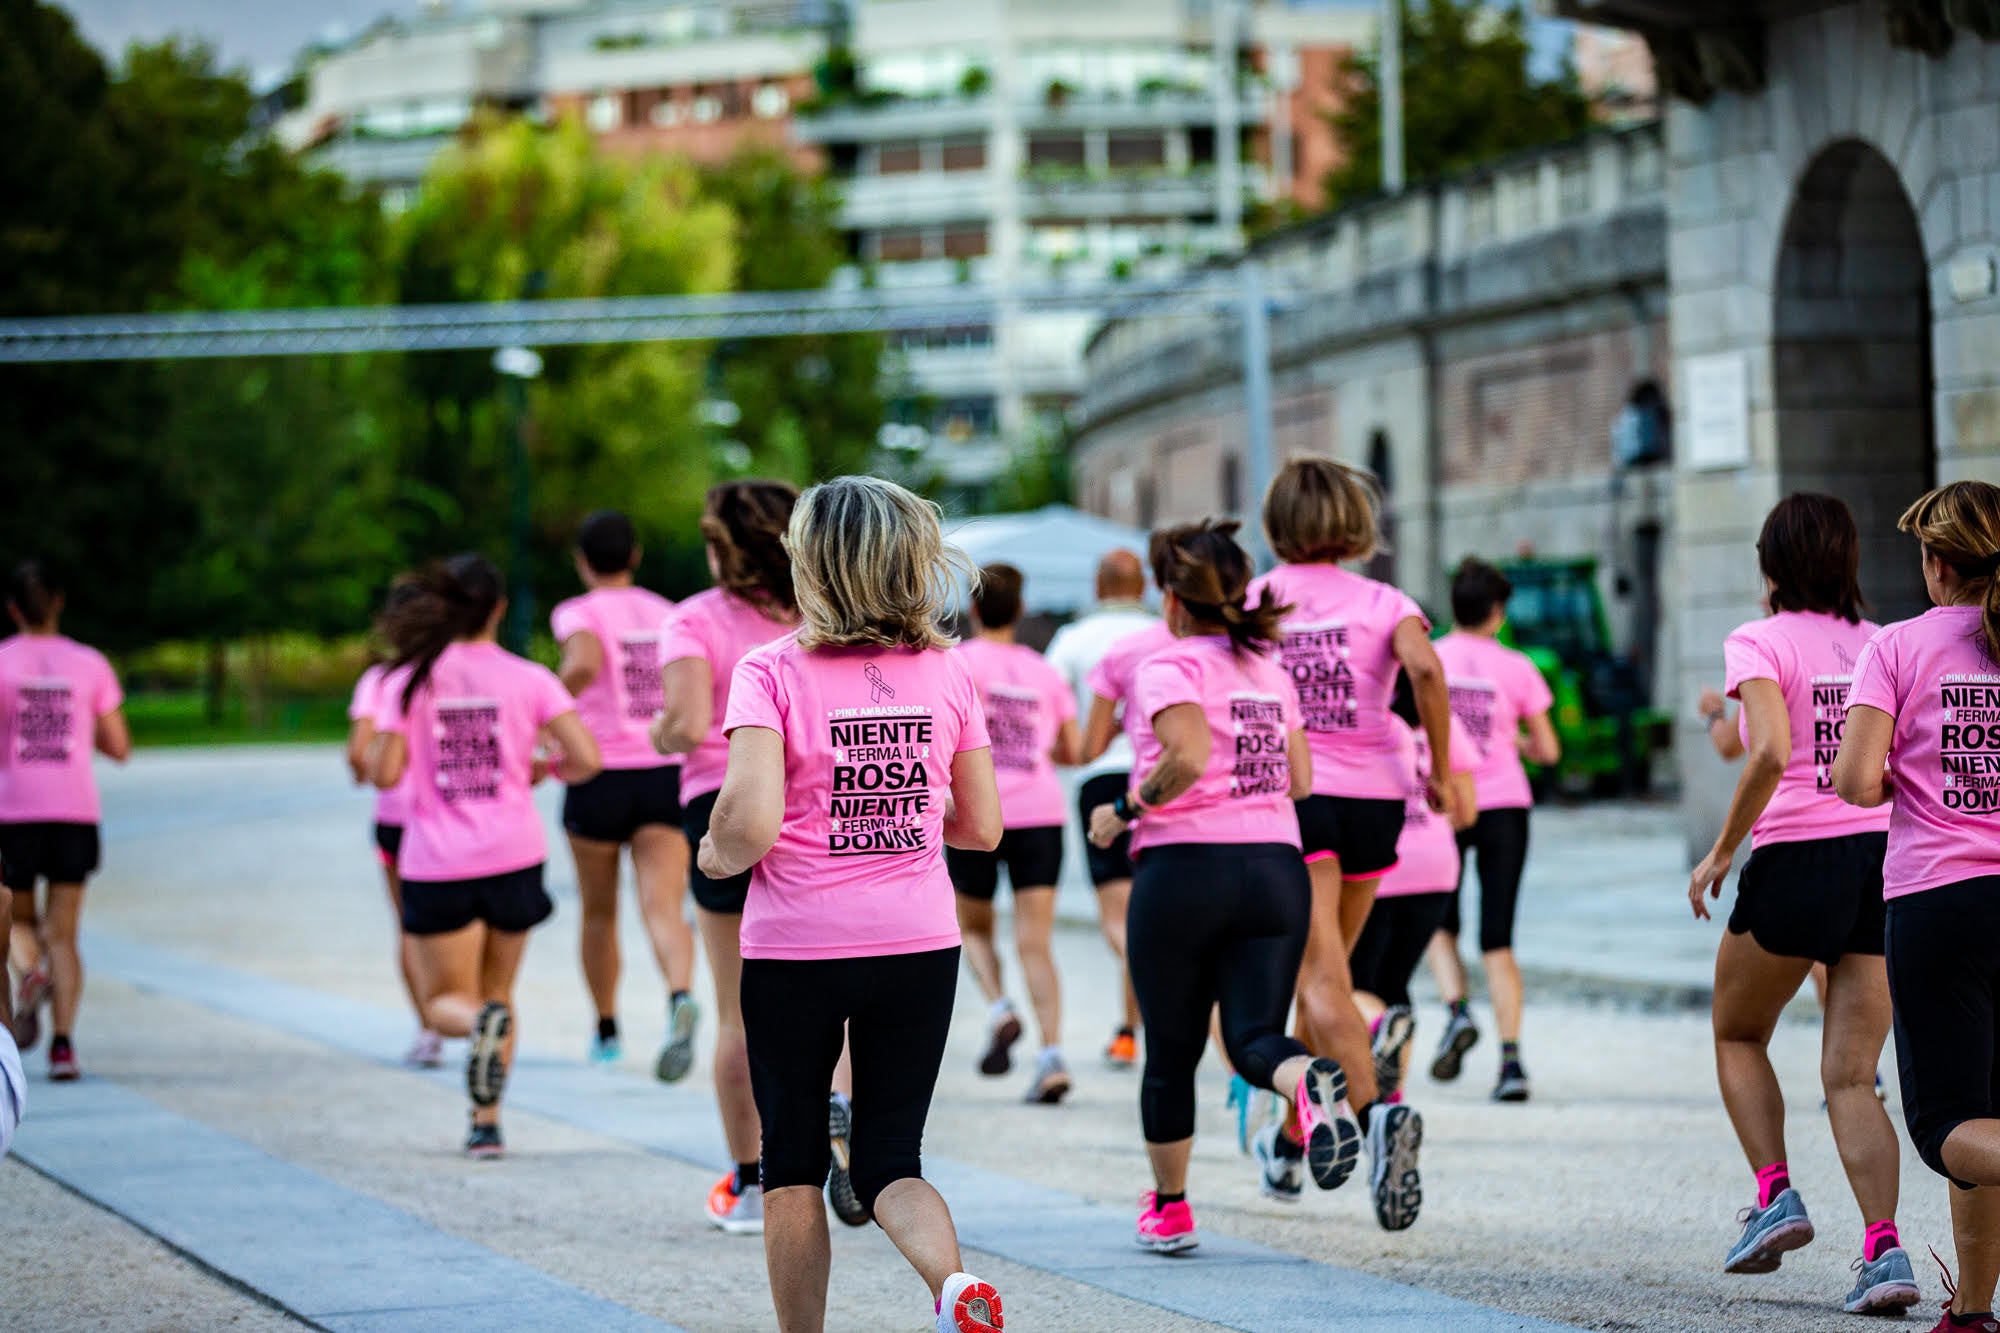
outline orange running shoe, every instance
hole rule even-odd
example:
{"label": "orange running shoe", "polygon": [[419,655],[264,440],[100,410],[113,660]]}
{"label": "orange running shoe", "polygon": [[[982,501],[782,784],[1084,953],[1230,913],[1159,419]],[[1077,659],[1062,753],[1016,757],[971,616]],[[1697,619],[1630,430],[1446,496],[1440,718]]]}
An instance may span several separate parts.
{"label": "orange running shoe", "polygon": [[1135,1034],[1131,1030],[1121,1028],[1116,1032],[1105,1050],[1106,1065],[1116,1069],[1130,1069],[1138,1063],[1139,1055],[1138,1045]]}

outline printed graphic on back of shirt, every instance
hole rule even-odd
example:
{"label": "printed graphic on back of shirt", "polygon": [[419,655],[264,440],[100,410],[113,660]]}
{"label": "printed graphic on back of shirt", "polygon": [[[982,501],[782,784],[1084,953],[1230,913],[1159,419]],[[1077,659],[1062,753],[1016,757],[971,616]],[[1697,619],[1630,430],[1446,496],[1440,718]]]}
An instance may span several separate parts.
{"label": "printed graphic on back of shirt", "polygon": [[1947,809],[1982,815],[2000,810],[2000,675],[1979,673],[1945,674],[1938,687],[1941,710],[1940,760],[1942,769],[1941,798]]}
{"label": "printed graphic on back of shirt", "polygon": [[454,805],[498,800],[501,774],[500,709],[497,700],[474,698],[438,699],[432,733],[436,749],[436,782],[441,800]]}
{"label": "printed graphic on back of shirt", "polygon": [[1291,674],[1299,700],[1305,731],[1325,733],[1354,730],[1358,723],[1355,678],[1349,660],[1351,650],[1349,628],[1345,621],[1310,625],[1288,625],[1282,636],[1280,650],[1283,664]]}
{"label": "printed graphic on back of shirt", "polygon": [[1406,831],[1425,828],[1435,816],[1429,805],[1428,787],[1424,775],[1430,771],[1430,754],[1428,737],[1420,731],[1413,735],[1413,750],[1414,764],[1410,775],[1411,783],[1406,793],[1403,827]]}
{"label": "printed graphic on back of shirt", "polygon": [[621,675],[627,699],[627,719],[649,721],[664,710],[664,701],[660,657],[659,636],[655,633],[636,633],[620,636],[619,643]]}
{"label": "printed graphic on back of shirt", "polygon": [[985,688],[985,711],[991,742],[992,761],[996,769],[1015,771],[1033,771],[1036,766],[1042,699],[1035,691],[1005,684],[993,684]]}
{"label": "printed graphic on back of shirt", "polygon": [[18,683],[15,704],[15,763],[20,766],[65,765],[69,762],[73,735],[74,705],[71,683],[60,679],[28,679]]}
{"label": "printed graphic on back of shirt", "polygon": [[874,705],[828,710],[831,763],[828,856],[903,855],[923,851],[927,845],[924,823],[931,800],[929,762],[935,742],[935,723],[928,705],[894,705],[895,690],[877,663],[868,662],[863,669]]}
{"label": "printed graphic on back of shirt", "polygon": [[1490,751],[1498,700],[1498,686],[1493,682],[1474,677],[1448,683],[1448,691],[1450,711],[1464,727],[1483,757]]}
{"label": "printed graphic on back of shirt", "polygon": [[1231,783],[1232,798],[1290,792],[1290,773],[1282,703],[1277,697],[1261,693],[1239,692],[1229,695],[1230,714],[1235,743],[1235,755]]}
{"label": "printed graphic on back of shirt", "polygon": [[1832,768],[1843,736],[1847,701],[1853,681],[1851,674],[1820,674],[1810,678],[1813,719],[1813,760],[1816,792],[1827,793],[1833,791]]}

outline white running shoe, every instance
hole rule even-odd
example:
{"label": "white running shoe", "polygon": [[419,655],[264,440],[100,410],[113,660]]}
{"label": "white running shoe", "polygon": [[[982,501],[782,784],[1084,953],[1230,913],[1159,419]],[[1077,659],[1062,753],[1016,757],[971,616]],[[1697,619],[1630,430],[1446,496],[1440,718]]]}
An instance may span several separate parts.
{"label": "white running shoe", "polygon": [[1005,1326],[1000,1296],[992,1285],[970,1274],[960,1272],[952,1275],[944,1285],[936,1317],[937,1333],[999,1333]]}
{"label": "white running shoe", "polygon": [[1422,1115],[1407,1105],[1377,1103],[1373,1109],[1367,1136],[1371,1159],[1371,1188],[1377,1221],[1384,1230],[1397,1231],[1410,1227],[1417,1219],[1422,1200],[1418,1156],[1423,1134]]}
{"label": "white running shoe", "polygon": [[1254,1145],[1255,1155],[1260,1165],[1260,1182],[1263,1193],[1268,1197],[1288,1203],[1297,1203],[1301,1199],[1306,1170],[1303,1147],[1295,1148],[1296,1156],[1286,1156],[1278,1153],[1278,1140],[1282,1130],[1282,1121],[1273,1121],[1256,1134]]}
{"label": "white running shoe", "polygon": [[428,1069],[441,1067],[443,1063],[443,1039],[439,1033],[426,1028],[417,1033],[402,1058],[402,1063],[407,1067]]}

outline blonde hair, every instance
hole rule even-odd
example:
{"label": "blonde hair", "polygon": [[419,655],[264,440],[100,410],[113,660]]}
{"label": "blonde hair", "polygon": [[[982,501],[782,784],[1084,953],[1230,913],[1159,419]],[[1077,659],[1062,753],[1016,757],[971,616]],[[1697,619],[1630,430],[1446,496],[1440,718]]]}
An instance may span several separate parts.
{"label": "blonde hair", "polygon": [[1280,469],[1265,497],[1262,522],[1273,552],[1285,563],[1303,563],[1369,559],[1383,549],[1377,519],[1380,496],[1379,484],[1371,472],[1350,465],[1321,458],[1293,458]]}
{"label": "blonde hair", "polygon": [[803,624],[798,639],[805,648],[866,645],[923,649],[950,647],[957,641],[940,627],[956,599],[959,575],[977,580],[971,560],[943,540],[938,507],[890,481],[868,476],[846,476],[811,488],[798,499],[784,540],[793,560],[793,581]]}
{"label": "blonde hair", "polygon": [[1988,657],[2000,662],[2000,578],[1995,577],[2000,570],[2000,487],[1981,481],[1960,481],[1936,488],[1917,500],[1899,519],[1898,528],[1917,537],[1928,555],[1936,556],[1963,580],[1968,591],[1976,596],[1982,609],[1982,643]]}

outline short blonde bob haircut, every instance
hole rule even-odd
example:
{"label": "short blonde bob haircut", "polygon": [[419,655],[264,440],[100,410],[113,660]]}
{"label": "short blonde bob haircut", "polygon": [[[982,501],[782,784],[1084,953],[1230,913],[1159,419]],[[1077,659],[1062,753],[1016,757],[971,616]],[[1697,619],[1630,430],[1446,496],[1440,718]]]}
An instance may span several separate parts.
{"label": "short blonde bob haircut", "polygon": [[802,647],[869,646],[944,649],[957,642],[941,626],[959,598],[960,578],[976,579],[976,570],[964,553],[944,542],[938,507],[890,481],[868,476],[845,476],[808,489],[797,501],[784,541],[793,561],[794,588],[803,623],[798,637]]}
{"label": "short blonde bob haircut", "polygon": [[1263,526],[1273,551],[1281,561],[1295,564],[1369,559],[1383,549],[1378,527],[1379,485],[1372,473],[1363,469],[1323,458],[1295,458],[1284,464],[1271,484],[1263,506]]}

